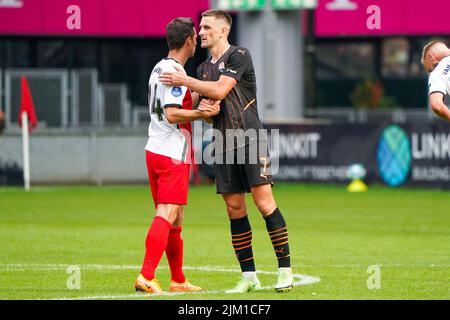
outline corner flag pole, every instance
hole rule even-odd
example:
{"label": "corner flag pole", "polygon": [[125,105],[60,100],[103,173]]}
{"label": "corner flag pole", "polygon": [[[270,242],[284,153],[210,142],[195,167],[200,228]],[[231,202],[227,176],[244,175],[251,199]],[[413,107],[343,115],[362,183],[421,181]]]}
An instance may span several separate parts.
{"label": "corner flag pole", "polygon": [[24,186],[26,191],[30,191],[30,163],[29,140],[29,131],[28,118],[28,114],[25,110],[21,113],[22,127],[22,131],[23,153],[23,168]]}
{"label": "corner flag pole", "polygon": [[37,118],[32,97],[27,78],[24,76],[22,76],[21,81],[21,99],[19,115],[18,119],[22,129],[23,155],[23,173],[25,190],[28,191],[30,190],[30,159],[29,136],[33,128],[37,126]]}

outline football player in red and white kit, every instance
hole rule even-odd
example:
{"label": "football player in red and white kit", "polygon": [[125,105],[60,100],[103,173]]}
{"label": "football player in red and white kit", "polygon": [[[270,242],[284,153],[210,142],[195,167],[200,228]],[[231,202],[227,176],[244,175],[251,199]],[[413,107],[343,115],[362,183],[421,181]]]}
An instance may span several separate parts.
{"label": "football player in red and white kit", "polygon": [[194,55],[197,42],[197,37],[193,21],[189,18],[176,18],[169,23],[166,28],[166,36],[169,49],[168,57],[162,60],[154,67],[149,80],[149,106],[151,119],[148,131],[149,138],[145,148],[148,173],[154,204],[157,211],[147,235],[145,257],[141,271],[134,284],[136,291],[141,291],[160,294],[162,290],[155,276],[155,271],[165,251],[171,271],[171,280],[169,291],[201,291],[200,287],[193,285],[187,281],[182,270],[183,250],[183,241],[181,237],[182,223],[184,214],[183,207],[187,202],[191,154],[191,126],[190,122],[199,119],[207,119],[217,114],[220,110],[219,103],[211,104],[202,101],[194,111],[192,106],[198,103],[198,94],[191,93],[190,89],[184,86],[169,86],[161,84],[158,77],[162,72],[175,70],[175,66],[182,69],[187,59]]}

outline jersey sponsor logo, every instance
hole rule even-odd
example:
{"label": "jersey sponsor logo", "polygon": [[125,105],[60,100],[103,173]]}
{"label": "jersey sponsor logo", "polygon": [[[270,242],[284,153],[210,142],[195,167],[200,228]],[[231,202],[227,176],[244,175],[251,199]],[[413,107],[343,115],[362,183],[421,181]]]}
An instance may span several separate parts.
{"label": "jersey sponsor logo", "polygon": [[238,49],[237,51],[241,53],[243,55],[245,55],[245,50],[242,50]]}
{"label": "jersey sponsor logo", "polygon": [[226,72],[230,73],[237,74],[237,71],[230,69],[226,69]]}
{"label": "jersey sponsor logo", "polygon": [[222,71],[225,67],[223,60],[219,65],[218,69],[220,70],[218,71]]}
{"label": "jersey sponsor logo", "polygon": [[182,92],[182,89],[179,87],[173,87],[171,91],[171,93],[174,97],[178,97],[181,96]]}

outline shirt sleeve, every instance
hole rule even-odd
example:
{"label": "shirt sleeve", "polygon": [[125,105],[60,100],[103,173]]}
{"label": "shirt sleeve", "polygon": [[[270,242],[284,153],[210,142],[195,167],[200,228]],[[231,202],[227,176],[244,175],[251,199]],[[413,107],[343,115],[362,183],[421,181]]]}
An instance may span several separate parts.
{"label": "shirt sleeve", "polygon": [[448,81],[446,77],[446,76],[439,74],[431,74],[429,80],[428,87],[429,85],[429,95],[436,92],[440,92],[444,94],[444,95],[448,93],[447,90],[446,81]]}
{"label": "shirt sleeve", "polygon": [[[163,92],[162,94],[164,98],[164,102],[163,103],[164,107],[174,106],[175,107],[182,107],[183,103],[183,100],[187,90],[187,87],[183,86],[171,86],[163,85]],[[173,69],[169,71],[175,71],[175,69]]]}
{"label": "shirt sleeve", "polygon": [[243,48],[238,48],[230,54],[224,67],[221,71],[221,75],[225,75],[231,77],[235,79],[239,82],[248,68],[252,63],[250,54],[247,49]]}
{"label": "shirt sleeve", "polygon": [[175,86],[164,86],[164,107],[174,106],[177,107],[182,107],[184,97],[186,93],[187,89],[187,87],[183,86],[179,87]]}

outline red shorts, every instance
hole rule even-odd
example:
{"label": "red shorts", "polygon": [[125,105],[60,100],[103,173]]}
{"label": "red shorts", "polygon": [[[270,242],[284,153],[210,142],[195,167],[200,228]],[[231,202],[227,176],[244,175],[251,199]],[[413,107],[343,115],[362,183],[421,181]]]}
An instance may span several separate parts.
{"label": "red shorts", "polygon": [[166,156],[161,155],[146,151],[146,160],[149,179],[153,200],[156,208],[158,204],[174,204],[183,205],[187,204],[188,191],[190,171],[190,165]]}

